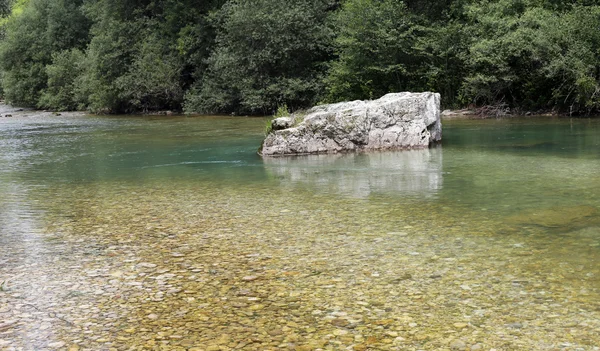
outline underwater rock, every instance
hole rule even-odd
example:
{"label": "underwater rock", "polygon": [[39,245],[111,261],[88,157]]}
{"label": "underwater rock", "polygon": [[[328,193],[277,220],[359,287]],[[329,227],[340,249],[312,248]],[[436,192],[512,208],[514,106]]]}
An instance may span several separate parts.
{"label": "underwater rock", "polygon": [[532,210],[516,215],[507,218],[507,222],[514,224],[536,225],[544,227],[552,228],[569,227],[593,221],[594,220],[599,221],[600,212],[596,207],[585,205],[579,205],[581,206],[565,207],[557,207]]}
{"label": "underwater rock", "polygon": [[265,137],[260,153],[264,156],[269,156],[326,153],[335,153],[347,151],[424,148],[433,143],[441,140],[440,95],[432,92],[418,93],[403,92],[388,94],[379,99],[371,101],[356,101],[317,106],[309,110],[305,114],[297,113],[288,117],[273,120],[274,129]]}

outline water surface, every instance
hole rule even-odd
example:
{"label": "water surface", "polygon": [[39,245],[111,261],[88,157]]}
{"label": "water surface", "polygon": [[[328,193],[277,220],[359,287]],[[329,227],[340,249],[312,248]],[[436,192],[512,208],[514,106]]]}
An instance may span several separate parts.
{"label": "water surface", "polygon": [[231,117],[106,117],[28,113],[0,121],[0,284],[0,349],[144,350],[333,349],[435,350],[468,347],[503,350],[596,350],[600,339],[600,119],[522,119],[445,121],[443,145],[425,150],[262,159],[255,153],[263,136],[264,119]]}

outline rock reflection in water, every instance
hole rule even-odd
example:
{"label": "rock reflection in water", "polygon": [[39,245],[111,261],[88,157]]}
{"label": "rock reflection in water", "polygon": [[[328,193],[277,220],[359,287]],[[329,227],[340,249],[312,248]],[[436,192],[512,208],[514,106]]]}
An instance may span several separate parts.
{"label": "rock reflection in water", "polygon": [[404,195],[412,195],[429,197],[434,196],[442,189],[443,182],[442,161],[442,147],[427,149],[382,152],[318,155],[311,155],[287,157],[264,158],[264,165],[270,175],[281,179],[282,185],[295,185],[299,183],[307,184],[315,187],[321,192],[330,192],[363,198],[375,193],[398,193]]}

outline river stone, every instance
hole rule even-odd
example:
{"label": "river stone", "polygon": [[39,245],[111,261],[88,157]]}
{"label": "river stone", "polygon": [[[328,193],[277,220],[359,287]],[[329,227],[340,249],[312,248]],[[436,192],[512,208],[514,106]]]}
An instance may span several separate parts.
{"label": "river stone", "polygon": [[467,345],[466,344],[463,340],[457,339],[456,339],[452,341],[449,346],[453,350],[461,351],[466,350]]}
{"label": "river stone", "polygon": [[266,136],[261,149],[261,155],[268,156],[324,153],[334,153],[348,151],[424,148],[441,139],[440,102],[440,94],[430,92],[420,93],[401,92],[388,94],[379,99],[370,101],[356,101],[317,106],[309,110],[304,114],[298,114],[273,120],[272,126],[278,126]]}
{"label": "river stone", "polygon": [[294,119],[290,117],[281,117],[273,120],[271,126],[274,131],[286,129],[292,127],[294,122]]}

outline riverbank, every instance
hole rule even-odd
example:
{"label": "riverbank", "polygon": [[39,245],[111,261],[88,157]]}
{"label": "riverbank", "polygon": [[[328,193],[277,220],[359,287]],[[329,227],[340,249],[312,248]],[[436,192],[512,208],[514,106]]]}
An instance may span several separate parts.
{"label": "riverbank", "polygon": [[85,115],[87,113],[84,111],[74,111],[58,112],[43,110],[38,110],[31,108],[24,108],[11,106],[6,104],[2,101],[0,101],[0,120],[7,118],[22,117],[30,117],[34,116],[36,117],[65,116],[69,116],[73,117]]}
{"label": "riverbank", "polygon": [[466,108],[455,110],[443,110],[441,113],[441,119],[477,119],[500,118],[523,117],[568,117],[568,115],[559,113],[555,111],[522,111],[520,110],[512,111],[508,108],[504,107],[494,107],[484,106],[486,107],[474,108]]}
{"label": "riverbank", "polygon": [[[496,107],[482,107],[480,108],[465,108],[452,110],[448,109],[441,111],[441,117],[443,120],[456,119],[481,119],[498,118],[529,117],[568,117],[568,115],[559,113],[555,111],[523,111],[513,112],[509,109]],[[54,116],[58,115],[73,116],[73,117],[88,114],[90,113],[86,111],[70,111],[58,112],[43,110],[38,110],[27,108],[14,107],[6,104],[0,100],[0,118],[21,117],[25,117],[37,115],[44,116]],[[134,116],[177,116],[183,113],[179,111],[161,110],[151,111],[130,114]]]}

